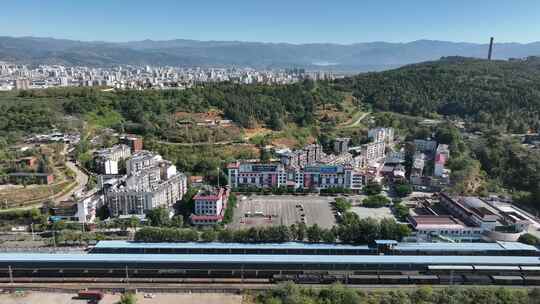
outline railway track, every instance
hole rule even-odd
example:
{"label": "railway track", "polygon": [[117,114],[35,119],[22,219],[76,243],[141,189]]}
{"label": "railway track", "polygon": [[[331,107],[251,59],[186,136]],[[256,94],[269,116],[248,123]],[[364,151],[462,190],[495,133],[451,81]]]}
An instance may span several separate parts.
{"label": "railway track", "polygon": [[[156,293],[216,293],[239,294],[247,291],[252,292],[263,291],[276,288],[276,284],[225,284],[221,283],[201,284],[171,284],[155,283],[151,284],[147,283],[125,284],[97,283],[86,284],[76,283],[15,283],[11,284],[0,283],[0,289],[3,291],[11,291],[24,290],[38,292],[63,293],[76,293],[82,289],[95,290],[99,290],[108,293],[121,293],[127,291],[147,292]],[[401,284],[371,284],[367,285],[355,284],[342,284],[348,288],[352,288],[362,290],[385,290],[398,288],[403,289],[415,289],[423,285]],[[330,286],[325,284],[299,284],[297,285],[317,289],[321,289]],[[474,288],[498,288],[501,286],[487,285],[469,285],[461,287]],[[457,285],[440,284],[438,285],[430,285],[430,287],[438,289],[453,287]],[[535,286],[530,286],[518,285],[511,288],[530,289],[535,288]]]}
{"label": "railway track", "polygon": [[442,286],[461,285],[534,286],[540,286],[540,276],[490,274],[470,274],[436,275],[417,275],[397,274],[375,275],[334,275],[322,274],[276,275],[269,278],[171,278],[157,277],[152,278],[138,277],[128,278],[116,277],[0,277],[0,286],[11,286],[24,284],[52,286],[53,285],[94,286],[102,288],[109,288],[114,285],[123,288],[139,286],[158,288],[180,287],[189,289],[194,288],[230,288],[235,290],[252,289],[267,289],[279,283],[286,282],[293,282],[298,284],[315,286],[319,285],[324,286],[336,283],[352,286],[372,286],[376,285],[387,286],[397,285],[401,286],[416,285],[438,285]]}

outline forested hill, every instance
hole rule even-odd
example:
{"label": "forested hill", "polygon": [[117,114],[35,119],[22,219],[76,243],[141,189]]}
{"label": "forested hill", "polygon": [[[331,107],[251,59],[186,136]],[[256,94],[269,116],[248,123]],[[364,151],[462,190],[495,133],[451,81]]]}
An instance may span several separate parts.
{"label": "forested hill", "polygon": [[338,80],[336,86],[347,91],[352,91],[360,101],[371,104],[375,109],[429,117],[435,114],[457,116],[492,127],[499,126],[518,133],[523,132],[530,128],[539,128],[540,92],[540,57],[531,57],[525,60],[491,61],[457,57],[447,57],[440,60],[411,65],[385,72],[363,74],[353,77]]}
{"label": "forested hill", "polygon": [[171,128],[171,119],[178,112],[207,112],[214,108],[221,111],[225,117],[232,120],[240,127],[247,128],[263,125],[279,131],[285,124],[294,124],[300,126],[310,126],[317,122],[316,111],[318,107],[330,105],[340,106],[344,94],[332,88],[329,84],[324,82],[318,83],[307,80],[296,84],[275,86],[259,85],[243,85],[226,83],[208,84],[184,90],[161,90],[104,92],[98,88],[62,88],[0,93],[0,136],[12,135],[47,131],[54,127],[63,127],[66,117],[77,117],[101,127],[109,127],[143,135],[153,135],[162,138]]}
{"label": "forested hill", "polygon": [[442,115],[457,116],[480,124],[487,129],[503,128],[499,130],[523,133],[529,128],[538,129],[540,125],[540,57],[509,61],[491,61],[454,57],[448,57],[437,61],[422,63],[384,72],[363,74],[338,80],[333,83],[306,81],[290,85],[242,85],[226,83],[209,84],[182,91],[135,91],[103,92],[98,89],[84,88],[68,88],[14,92],[0,94],[0,111],[5,114],[0,117],[0,134],[15,132],[37,132],[59,125],[59,118],[69,115],[100,120],[102,126],[111,127],[121,126],[136,133],[160,136],[169,128],[172,114],[180,111],[191,112],[205,112],[213,108],[221,110],[225,116],[243,127],[264,125],[276,130],[290,122],[304,127],[318,122],[317,110],[330,105],[338,111],[343,110],[342,101],[352,92],[356,99],[350,106],[358,106],[360,102],[370,104],[375,110],[396,112],[427,117]]}

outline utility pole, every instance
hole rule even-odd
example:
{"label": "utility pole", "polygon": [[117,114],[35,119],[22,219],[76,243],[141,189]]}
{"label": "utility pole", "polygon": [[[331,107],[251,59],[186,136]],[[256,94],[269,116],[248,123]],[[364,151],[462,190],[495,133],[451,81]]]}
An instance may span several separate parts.
{"label": "utility pole", "polygon": [[218,165],[217,170],[217,176],[218,190],[219,192],[220,186],[220,168]]}
{"label": "utility pole", "polygon": [[129,288],[129,278],[128,267],[126,264],[125,269],[126,284]]}
{"label": "utility pole", "polygon": [[12,269],[10,264],[8,267],[9,276],[10,278],[10,283],[12,286],[14,282],[13,281],[13,274]]}
{"label": "utility pole", "polygon": [[30,226],[31,226],[32,241],[35,241],[34,232],[33,226],[33,222],[32,221]]}
{"label": "utility pole", "polygon": [[52,233],[53,232],[52,240],[53,238],[53,249],[54,247],[53,251],[56,252],[56,240],[55,235],[56,233],[54,229],[53,229]]}

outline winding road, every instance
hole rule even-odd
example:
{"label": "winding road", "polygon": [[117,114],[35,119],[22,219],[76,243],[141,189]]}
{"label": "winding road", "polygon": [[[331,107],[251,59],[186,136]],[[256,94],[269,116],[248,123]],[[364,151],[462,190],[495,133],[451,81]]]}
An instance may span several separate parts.
{"label": "winding road", "polygon": [[371,113],[367,112],[361,115],[353,122],[349,124],[342,126],[345,128],[351,127],[355,127],[359,125],[364,118],[370,114]]}
{"label": "winding road", "polygon": [[86,187],[87,184],[89,179],[87,175],[78,168],[76,164],[70,161],[66,161],[66,166],[76,174],[75,180],[77,184],[75,187],[65,194],[62,195],[55,198],[55,202],[60,202],[70,200],[73,194],[81,194]]}

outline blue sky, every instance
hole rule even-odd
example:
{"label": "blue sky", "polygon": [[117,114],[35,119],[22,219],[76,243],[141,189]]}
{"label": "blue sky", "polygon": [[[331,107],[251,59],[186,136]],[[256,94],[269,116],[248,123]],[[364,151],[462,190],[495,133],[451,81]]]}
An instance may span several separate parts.
{"label": "blue sky", "polygon": [[0,35],[50,37],[83,40],[128,41],[146,39],[161,40],[178,38],[208,40],[233,40],[300,43],[321,42],[349,43],[375,41],[405,42],[422,39],[442,40],[486,43],[493,34],[498,42],[531,42],[540,40],[540,0],[327,0],[192,0],[186,1],[176,0],[68,0],[9,0],[0,4]]}

